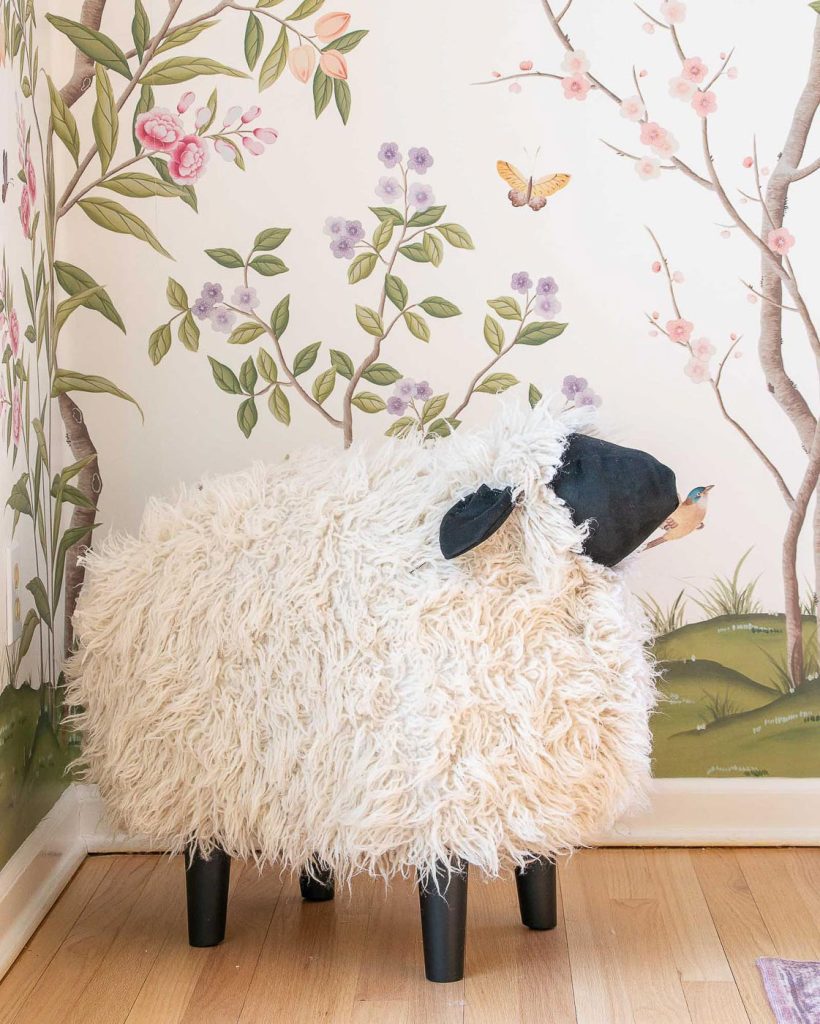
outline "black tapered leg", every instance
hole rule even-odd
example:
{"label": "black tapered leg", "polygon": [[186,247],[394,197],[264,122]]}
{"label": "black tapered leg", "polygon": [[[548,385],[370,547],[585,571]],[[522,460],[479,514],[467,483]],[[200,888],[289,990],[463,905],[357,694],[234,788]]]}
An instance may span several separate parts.
{"label": "black tapered leg", "polygon": [[448,865],[441,861],[436,864],[436,878],[419,885],[419,891],[426,980],[439,983],[459,981],[464,977],[464,965],[468,875],[468,864],[457,858],[453,861],[448,878]]}
{"label": "black tapered leg", "polygon": [[185,852],[185,861],[189,944],[194,947],[209,947],[219,944],[225,936],[231,858],[221,850],[214,849],[207,860],[198,853]]}
{"label": "black tapered leg", "polygon": [[302,872],[299,879],[301,894],[304,900],[310,902],[322,902],[332,900],[335,893],[333,876],[331,870],[323,865],[318,865],[314,873],[316,877],[311,877],[307,872]]}
{"label": "black tapered leg", "polygon": [[522,923],[527,927],[534,930],[549,930],[556,927],[557,921],[556,869],[554,861],[540,858],[529,863],[524,869],[516,868],[515,872],[519,904]]}

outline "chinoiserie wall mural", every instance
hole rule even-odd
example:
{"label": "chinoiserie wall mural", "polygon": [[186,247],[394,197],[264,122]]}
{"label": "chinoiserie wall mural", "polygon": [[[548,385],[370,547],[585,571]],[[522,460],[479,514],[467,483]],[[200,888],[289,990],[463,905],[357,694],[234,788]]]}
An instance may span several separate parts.
{"label": "chinoiserie wall mural", "polygon": [[238,0],[4,0],[0,69],[3,137],[2,428],[6,448],[4,546],[8,634],[0,711],[0,803],[6,859],[58,795],[71,752],[63,721],[59,664],[72,643],[71,614],[83,581],[82,550],[98,534],[135,527],[147,496],[260,459],[296,458],[307,442],[347,445],[361,437],[420,433],[433,444],[507,400],[596,407],[609,436],[659,454],[677,472],[682,504],[632,565],[632,581],[653,624],[665,699],[654,719],[657,776],[820,775],[816,541],[818,472],[816,283],[818,133],[813,128],[820,95],[819,5],[665,0],[648,3],[534,0],[495,4]]}

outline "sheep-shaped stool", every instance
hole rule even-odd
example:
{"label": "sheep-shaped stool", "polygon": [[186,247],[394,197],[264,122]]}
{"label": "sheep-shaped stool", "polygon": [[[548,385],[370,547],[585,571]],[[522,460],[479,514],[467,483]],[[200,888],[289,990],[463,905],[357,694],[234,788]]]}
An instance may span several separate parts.
{"label": "sheep-shaped stool", "polygon": [[159,840],[170,852],[186,851],[190,942],[212,946],[224,937],[230,857],[275,862],[300,873],[305,899],[331,898],[334,885],[361,871],[387,878],[415,871],[419,876],[427,977],[440,982],[462,977],[468,864],[492,876],[514,867],[524,923],[536,929],[555,926],[554,858],[586,842],[627,808],[648,775],[654,681],[642,616],[613,565],[635,548],[677,507],[674,475],[650,456],[574,432],[542,404],[531,410],[508,405],[490,426],[426,444],[411,440],[356,444],[344,453],[320,449],[199,484],[171,504],[150,502],[137,538],[114,537],[88,556],[86,582],[75,617],[78,648],[68,667],[68,697],[83,735],[82,764],[119,828]]}

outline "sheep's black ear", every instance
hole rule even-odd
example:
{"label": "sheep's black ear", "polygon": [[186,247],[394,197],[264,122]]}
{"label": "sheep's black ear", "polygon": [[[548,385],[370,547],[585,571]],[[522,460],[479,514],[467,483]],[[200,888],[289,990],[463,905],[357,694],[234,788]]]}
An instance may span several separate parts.
{"label": "sheep's black ear", "polygon": [[511,488],[495,489],[482,485],[479,489],[454,505],[443,517],[440,528],[440,546],[445,559],[451,559],[468,551],[480,544],[498,530],[509,516],[514,507]]}
{"label": "sheep's black ear", "polygon": [[589,522],[589,533],[584,544],[584,553],[601,565],[613,566],[639,547],[677,508],[678,500],[674,472],[647,453],[580,434],[571,434],[562,463],[552,483],[555,493],[568,505],[574,524]]}

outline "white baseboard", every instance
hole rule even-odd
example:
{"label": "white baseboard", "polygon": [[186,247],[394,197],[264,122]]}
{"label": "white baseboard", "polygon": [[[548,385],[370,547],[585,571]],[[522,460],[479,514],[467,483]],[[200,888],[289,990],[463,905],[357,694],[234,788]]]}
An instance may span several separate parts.
{"label": "white baseboard", "polygon": [[[613,830],[597,838],[597,846],[820,846],[820,779],[654,779],[650,791],[650,806],[645,812],[619,822]],[[120,835],[109,826],[96,787],[73,784],[0,872],[0,979],[7,970],[88,853],[161,852],[161,846],[145,838]]]}

